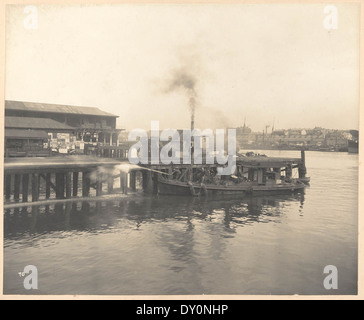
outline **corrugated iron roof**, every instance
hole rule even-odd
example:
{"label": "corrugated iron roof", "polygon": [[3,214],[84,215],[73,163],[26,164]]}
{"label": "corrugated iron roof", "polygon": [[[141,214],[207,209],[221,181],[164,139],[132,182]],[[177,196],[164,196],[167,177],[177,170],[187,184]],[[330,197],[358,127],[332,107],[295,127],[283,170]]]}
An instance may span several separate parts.
{"label": "corrugated iron roof", "polygon": [[76,129],[66,124],[56,121],[52,119],[45,118],[23,117],[18,117],[6,116],[5,119],[5,128],[14,128],[37,129],[50,129],[55,130],[53,129],[70,130],[74,130]]}
{"label": "corrugated iron roof", "polygon": [[12,110],[26,111],[35,112],[48,112],[53,113],[72,114],[93,115],[98,116],[113,117],[117,117],[119,116],[103,111],[96,107],[85,107],[65,105],[54,104],[42,103],[28,102],[5,100],[5,109]]}
{"label": "corrugated iron roof", "polygon": [[48,135],[47,132],[39,130],[35,130],[27,129],[29,130],[23,129],[6,129],[5,132],[5,136],[6,138],[29,139],[48,139]]}

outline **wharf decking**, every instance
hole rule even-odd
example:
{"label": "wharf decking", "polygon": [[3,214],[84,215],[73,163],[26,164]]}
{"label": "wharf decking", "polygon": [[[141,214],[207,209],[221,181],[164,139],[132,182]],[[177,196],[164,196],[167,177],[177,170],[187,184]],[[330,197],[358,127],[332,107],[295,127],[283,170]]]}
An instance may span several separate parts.
{"label": "wharf decking", "polygon": [[128,163],[113,159],[85,156],[66,156],[62,157],[28,158],[8,158],[4,160],[4,203],[27,203],[28,201],[35,202],[42,200],[55,199],[68,199],[80,196],[89,198],[92,187],[96,190],[96,196],[102,195],[103,191],[103,185],[107,185],[107,193],[114,193],[114,180],[120,178],[120,185],[119,192],[126,194],[128,190],[128,179],[130,179],[130,188],[135,189],[135,172],[125,172],[123,169],[117,170],[118,166]]}

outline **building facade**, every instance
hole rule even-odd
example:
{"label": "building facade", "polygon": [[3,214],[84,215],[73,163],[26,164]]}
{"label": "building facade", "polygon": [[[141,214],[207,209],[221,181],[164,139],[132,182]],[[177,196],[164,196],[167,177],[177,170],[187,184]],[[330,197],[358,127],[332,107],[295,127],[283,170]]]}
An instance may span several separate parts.
{"label": "building facade", "polygon": [[[82,154],[91,151],[97,151],[97,148],[103,146],[116,146],[120,143],[118,137],[120,133],[121,129],[116,129],[116,120],[118,116],[106,112],[94,107],[83,107],[64,105],[39,103],[15,101],[6,100],[5,103],[5,150],[9,156],[26,148],[27,138],[32,129],[32,135],[37,137],[37,148],[33,145],[34,151],[42,145],[42,149],[53,151],[53,153],[77,153]],[[14,137],[14,131],[10,130],[17,130],[16,137]],[[18,142],[14,146],[14,139]]]}

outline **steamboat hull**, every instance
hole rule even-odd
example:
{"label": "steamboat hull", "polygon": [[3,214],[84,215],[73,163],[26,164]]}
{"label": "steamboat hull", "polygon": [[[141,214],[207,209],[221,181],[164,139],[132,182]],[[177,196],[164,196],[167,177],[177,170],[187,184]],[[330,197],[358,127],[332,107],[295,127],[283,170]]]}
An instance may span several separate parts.
{"label": "steamboat hull", "polygon": [[257,185],[253,186],[219,186],[192,184],[182,183],[178,183],[166,181],[158,181],[158,193],[164,195],[171,195],[194,196],[206,196],[229,195],[243,195],[241,196],[256,195],[287,194],[294,192],[302,190],[305,188],[305,185],[301,183],[293,184],[289,184],[270,186],[261,186]]}

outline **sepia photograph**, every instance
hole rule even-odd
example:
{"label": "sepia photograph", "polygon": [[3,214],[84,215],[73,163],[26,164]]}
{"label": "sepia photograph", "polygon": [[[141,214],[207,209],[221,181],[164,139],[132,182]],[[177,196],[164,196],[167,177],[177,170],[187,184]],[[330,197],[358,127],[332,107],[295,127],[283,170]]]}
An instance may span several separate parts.
{"label": "sepia photograph", "polygon": [[[3,162],[3,228],[2,287],[3,297],[56,296],[188,297],[301,296],[357,296],[359,292],[359,144],[361,2],[307,2],[161,3],[106,2],[78,4],[69,2],[55,3],[5,3],[4,39]],[[179,314],[216,314],[216,308],[181,306]],[[175,310],[156,310],[142,304],[135,314],[162,314],[166,317]],[[220,305],[217,314],[224,314],[226,306]]]}

